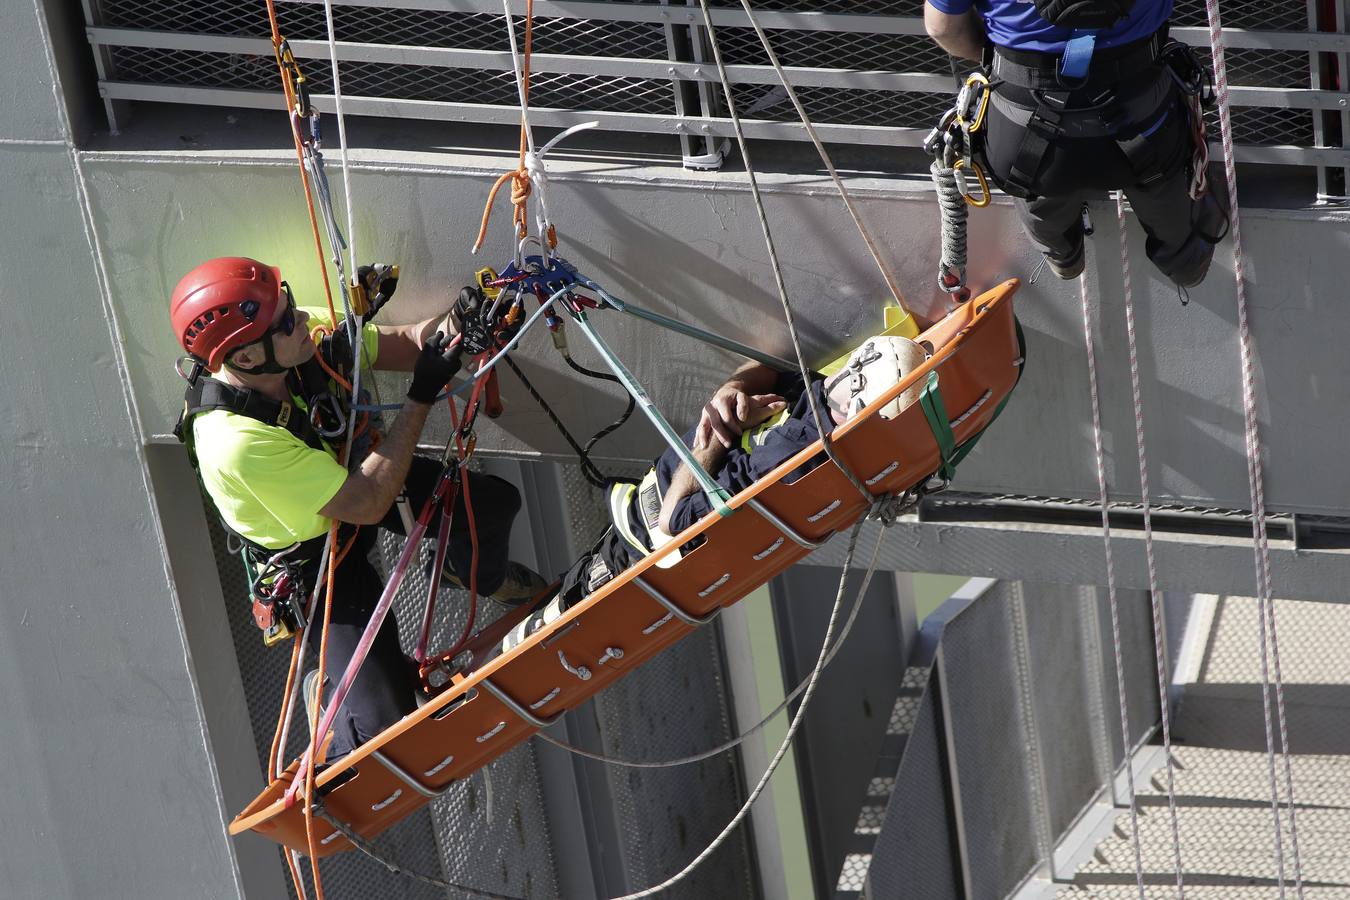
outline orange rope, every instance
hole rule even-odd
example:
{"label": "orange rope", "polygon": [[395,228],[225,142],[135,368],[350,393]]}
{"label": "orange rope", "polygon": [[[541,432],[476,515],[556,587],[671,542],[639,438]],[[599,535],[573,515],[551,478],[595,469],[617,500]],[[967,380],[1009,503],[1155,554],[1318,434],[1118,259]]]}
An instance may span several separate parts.
{"label": "orange rope", "polygon": [[286,701],[293,689],[302,647],[302,632],[297,634],[293,644],[291,660],[286,680],[281,709],[269,752],[266,774],[270,783],[273,779],[276,768],[277,760],[281,750],[280,743],[287,716]]}
{"label": "orange rope", "polygon": [[[512,184],[511,200],[514,207],[513,221],[519,238],[524,238],[528,233],[528,200],[532,191],[532,181],[526,166],[526,156],[528,149],[527,129],[523,108],[518,164],[515,170],[504,173],[493,184],[486,202],[477,237],[472,249],[476,254],[485,239],[493,204],[500,189],[509,179]],[[521,91],[524,104],[528,104],[530,84],[530,64],[532,48],[532,20],[533,0],[526,0],[524,47],[521,66]],[[550,224],[547,237],[550,248],[556,247],[556,231]]]}
{"label": "orange rope", "polygon": [[[332,323],[338,321],[318,224],[311,184],[305,166],[299,119],[296,113],[296,92],[282,52],[283,42],[277,19],[274,0],[266,0],[266,4],[274,53],[286,100],[289,120],[315,245],[319,258],[325,296]],[[319,688],[321,696],[323,681],[328,628],[334,591],[333,570],[338,563],[338,549],[336,545],[337,522],[330,527],[329,560],[324,618],[319,657]],[[312,806],[314,767],[311,763],[306,780],[305,826],[316,898],[323,900],[324,894],[316,854],[317,848],[313,827]],[[290,865],[298,894],[303,896],[297,871]],[[292,687],[294,673],[288,676],[287,697]],[[317,726],[311,713],[311,734]],[[321,741],[313,741],[315,756]]]}
{"label": "orange rope", "polygon": [[323,249],[310,181],[304,165],[303,142],[300,135],[298,118],[294,113],[297,96],[282,54],[283,39],[279,27],[273,0],[265,0],[272,34],[271,38],[286,100],[289,120],[316,249],[319,257],[325,297],[332,321],[338,321],[327,269],[327,261]]}

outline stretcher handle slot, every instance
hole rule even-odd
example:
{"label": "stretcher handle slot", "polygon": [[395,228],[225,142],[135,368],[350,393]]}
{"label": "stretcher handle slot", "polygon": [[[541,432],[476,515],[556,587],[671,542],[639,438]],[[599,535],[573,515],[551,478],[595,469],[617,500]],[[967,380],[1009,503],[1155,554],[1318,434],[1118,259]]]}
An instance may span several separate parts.
{"label": "stretcher handle slot", "polygon": [[690,615],[639,576],[633,578],[633,582],[677,618],[686,624],[695,627],[699,627],[711,621],[720,611],[720,607],[705,616],[699,617]]}
{"label": "stretcher handle slot", "polygon": [[776,528],[780,532],[799,546],[809,550],[816,550],[823,542],[810,540],[799,533],[766,507],[757,497],[748,501],[748,505],[757,513]]}
{"label": "stretcher handle slot", "polygon": [[[428,788],[415,777],[390,759],[381,750],[374,750],[370,755],[400,781],[425,798],[432,799],[440,796],[449,788],[449,784],[438,790]],[[454,760],[452,755],[427,773],[432,774],[440,770],[447,764]]]}
{"label": "stretcher handle slot", "polygon": [[562,716],[561,712],[549,717],[539,717],[523,706],[507,694],[489,679],[485,678],[481,683],[484,688],[521,719],[536,728],[545,728],[556,722]]}

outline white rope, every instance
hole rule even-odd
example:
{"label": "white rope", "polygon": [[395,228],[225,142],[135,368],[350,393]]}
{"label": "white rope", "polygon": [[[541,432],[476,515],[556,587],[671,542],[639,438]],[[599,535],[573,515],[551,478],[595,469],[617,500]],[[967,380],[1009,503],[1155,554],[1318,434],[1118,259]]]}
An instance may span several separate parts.
{"label": "white rope", "polygon": [[[796,110],[804,128],[830,175],[850,216],[858,229],[867,248],[898,305],[904,308],[904,298],[894,274],[884,261],[878,248],[829,156],[796,92],[770,43],[766,33],[758,22],[748,0],[739,0],[751,26],[755,31],[783,87]],[[708,20],[708,27],[711,39],[712,24]]]}
{"label": "white rope", "polygon": [[1280,896],[1285,896],[1285,870],[1270,702],[1272,665],[1279,733],[1279,752],[1281,756],[1297,897],[1303,897],[1303,888],[1283,686],[1270,573],[1270,566],[1255,383],[1255,350],[1248,317],[1245,273],[1223,33],[1218,0],[1206,0],[1229,204],[1238,319],[1247,466],[1251,504],[1258,607],[1262,616],[1260,638],[1262,668],[1262,693],[1269,776],[1275,832],[1275,848]]}
{"label": "white rope", "polygon": [[[1124,728],[1129,722],[1126,712],[1125,688],[1120,639],[1119,613],[1115,593],[1115,569],[1111,551],[1111,510],[1106,481],[1106,452],[1102,437],[1102,405],[1098,383],[1098,372],[1093,334],[1096,330],[1088,295],[1087,278],[1079,274],[1079,292],[1083,308],[1083,338],[1088,360],[1088,390],[1092,397],[1092,440],[1098,471],[1098,489],[1102,498],[1102,536],[1106,549],[1107,597],[1111,605],[1111,636],[1115,651],[1116,687],[1120,697],[1120,722]],[[1158,674],[1158,703],[1162,716],[1162,747],[1168,771],[1168,808],[1172,822],[1172,855],[1177,877],[1177,897],[1184,900],[1185,888],[1181,879],[1181,840],[1177,817],[1172,758],[1172,716],[1168,709],[1168,667],[1162,641],[1162,618],[1161,595],[1151,590],[1148,598],[1153,610],[1153,652]],[[1127,729],[1122,736],[1125,747],[1125,768],[1130,787],[1130,825],[1133,829],[1135,880],[1139,886],[1139,896],[1143,897],[1143,863],[1139,846],[1139,826],[1134,794],[1134,774],[1130,768],[1130,733]]]}
{"label": "white rope", "polygon": [[[733,96],[707,0],[699,1],[724,96],[745,167],[760,226],[765,242],[775,283],[803,383],[809,385],[811,378],[801,345],[793,311],[787,293],[780,263],[756,175]],[[839,457],[833,446],[818,399],[813,391],[807,391],[808,404],[824,451],[859,493],[871,502],[874,496],[853,471]]]}
{"label": "white rope", "polygon": [[[1174,863],[1176,870],[1178,895],[1184,892],[1181,862],[1180,839],[1175,798],[1173,762],[1170,747],[1170,720],[1164,673],[1164,658],[1160,649],[1161,594],[1158,583],[1154,550],[1143,407],[1138,361],[1137,338],[1123,191],[1117,190],[1115,195],[1121,259],[1124,308],[1126,324],[1136,444],[1144,527],[1144,542],[1150,599],[1154,620],[1155,649],[1160,681],[1160,701],[1163,711],[1163,731],[1168,780],[1168,800]],[[1141,899],[1144,893],[1137,821],[1133,821],[1137,876]],[[1097,421],[1098,454],[1101,460],[1100,425]],[[1105,522],[1105,481],[1102,477],[1103,515]],[[1118,669],[1120,648],[1118,632],[1115,637]],[[1131,784],[1132,819],[1134,815],[1133,788]],[[1094,418],[1098,414],[1094,388]],[[1124,698],[1122,681],[1122,714],[1124,714]]]}
{"label": "white rope", "polygon": [[[342,165],[344,198],[346,206],[347,238],[350,271],[354,277],[358,267],[354,224],[354,209],[352,199],[348,153],[348,147],[342,101],[332,0],[324,0],[324,4],[333,88],[336,121],[338,126],[340,155]],[[333,249],[335,256],[341,252],[335,245]]]}
{"label": "white rope", "polygon": [[[799,682],[785,698],[756,724],[737,736],[713,748],[693,755],[662,761],[636,761],[623,759],[589,751],[554,737],[542,731],[536,732],[535,736],[564,750],[579,756],[607,764],[633,768],[656,769],[674,767],[704,761],[736,747],[765,727],[783,711],[805,690],[811,679],[809,674]],[[838,638],[830,648],[825,660],[826,668],[831,663],[847,639],[859,612],[867,584],[866,580],[856,594],[848,616]],[[873,567],[881,544],[880,533],[877,546],[873,553]]]}
{"label": "white rope", "polygon": [[[539,207],[536,223],[536,229],[542,240],[548,233],[551,223],[547,199],[547,175],[542,155],[537,153],[529,117],[529,103],[524,81],[523,64],[515,32],[510,6],[510,0],[503,0],[503,8],[506,19],[514,73],[521,111],[522,128],[526,138],[527,150],[524,161],[526,169],[530,174],[532,184],[537,184]],[[550,248],[543,242],[543,256],[550,256]],[[556,138],[546,146],[545,151],[557,142]],[[522,254],[517,248],[517,257]]]}
{"label": "white rope", "polygon": [[[837,619],[840,611],[857,538],[864,520],[860,519],[851,532],[849,545],[843,567],[839,587],[827,626],[823,643],[801,702],[789,725],[784,739],[758,782],[741,808],[717,837],[680,871],[661,883],[640,891],[624,895],[613,900],[638,900],[664,891],[681,881],[700,866],[708,857],[718,849],[746,817],[786,754],[810,704],[824,667]],[[866,574],[860,591],[864,591],[875,569],[876,553]],[[879,536],[877,548],[882,544]]]}
{"label": "white rope", "polygon": [[[341,258],[340,237],[333,226],[331,204],[320,204],[325,211],[334,263],[337,271],[345,321],[350,323],[349,335],[352,355],[352,380],[349,415],[345,427],[341,464],[346,468],[350,463],[358,412],[355,408],[360,395],[364,344],[362,317],[353,310]],[[330,527],[321,552],[319,568],[312,591],[305,626],[296,638],[301,644],[293,686],[283,701],[283,722],[273,778],[283,777],[286,748],[301,688],[310,635],[316,618],[322,615],[319,600],[326,583],[326,570],[334,550],[335,531]],[[324,0],[336,118],[338,126],[343,190],[347,219],[346,245],[349,252],[350,273],[355,277],[358,270],[349,159],[331,0]],[[326,178],[316,158],[312,171],[315,176],[314,190],[327,190],[320,182]],[[314,755],[319,735],[312,733],[304,755]],[[336,329],[340,323],[334,322],[331,326]],[[305,710],[307,718],[313,712]],[[323,685],[317,688],[322,695]]]}

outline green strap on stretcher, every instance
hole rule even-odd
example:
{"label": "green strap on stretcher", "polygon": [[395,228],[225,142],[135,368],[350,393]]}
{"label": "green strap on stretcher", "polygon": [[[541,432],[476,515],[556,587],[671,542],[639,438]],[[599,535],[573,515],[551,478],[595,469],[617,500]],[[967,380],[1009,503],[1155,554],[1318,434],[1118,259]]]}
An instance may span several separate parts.
{"label": "green strap on stretcher", "polygon": [[[941,463],[935,474],[949,481],[954,478],[956,466],[973,451],[979,439],[993,422],[999,417],[1012,395],[1011,389],[995,409],[987,425],[958,447],[940,391],[938,373],[936,369],[929,372],[919,402],[939,448]],[[1019,322],[1014,319],[1020,357],[1023,361],[1018,371],[1018,383],[1025,368],[1025,339]]]}

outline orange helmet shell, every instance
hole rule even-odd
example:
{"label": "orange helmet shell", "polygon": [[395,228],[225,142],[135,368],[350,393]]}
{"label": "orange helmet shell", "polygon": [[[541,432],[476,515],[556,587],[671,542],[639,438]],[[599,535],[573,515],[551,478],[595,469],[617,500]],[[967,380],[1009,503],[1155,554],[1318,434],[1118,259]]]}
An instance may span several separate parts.
{"label": "orange helmet shell", "polygon": [[270,327],[281,299],[281,274],[279,269],[246,257],[223,257],[210,260],[196,267],[181,279],[172,295],[170,313],[175,335],[186,352],[202,360],[210,371],[218,371],[231,350],[260,339]]}

